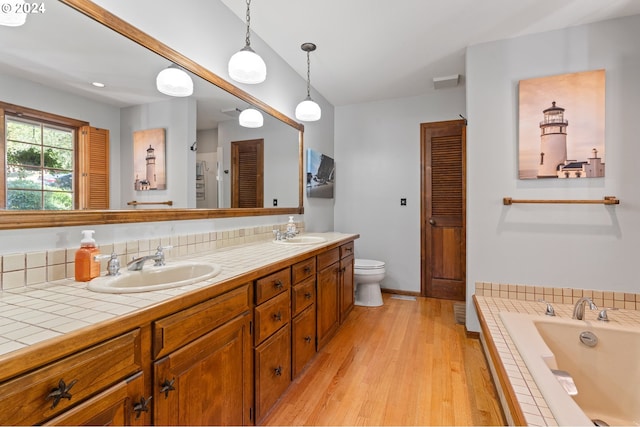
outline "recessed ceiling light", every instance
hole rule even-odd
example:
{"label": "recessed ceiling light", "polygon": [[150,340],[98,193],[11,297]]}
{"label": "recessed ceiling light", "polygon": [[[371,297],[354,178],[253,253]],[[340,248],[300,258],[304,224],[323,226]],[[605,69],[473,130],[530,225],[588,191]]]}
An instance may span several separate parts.
{"label": "recessed ceiling light", "polygon": [[92,82],[92,85],[96,87],[101,88],[105,87],[105,84],[100,82]]}

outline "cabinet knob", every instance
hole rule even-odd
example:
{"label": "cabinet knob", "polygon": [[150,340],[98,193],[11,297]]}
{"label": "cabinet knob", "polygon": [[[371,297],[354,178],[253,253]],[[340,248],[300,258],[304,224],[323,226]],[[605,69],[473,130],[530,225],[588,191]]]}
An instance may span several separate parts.
{"label": "cabinet knob", "polygon": [[434,226],[436,225],[436,221],[433,219],[429,219],[429,221],[428,221],[430,225]]}
{"label": "cabinet knob", "polygon": [[142,396],[139,401],[135,403],[133,409],[136,413],[136,419],[140,418],[142,412],[149,412],[149,403],[152,398],[152,396],[151,396],[146,399]]}
{"label": "cabinet knob", "polygon": [[279,290],[281,290],[283,288],[283,284],[281,280],[276,280],[274,283],[275,288]]}
{"label": "cabinet knob", "polygon": [[281,321],[282,319],[282,315],[281,311],[279,311],[275,314],[273,314],[273,319],[276,321]]}
{"label": "cabinet knob", "polygon": [[277,376],[281,376],[282,374],[282,368],[283,367],[279,366],[274,369],[274,374]]}
{"label": "cabinet knob", "polygon": [[309,274],[311,271],[311,267],[309,266],[305,266],[303,270],[305,272],[303,273]]}
{"label": "cabinet knob", "polygon": [[306,292],[304,295],[304,296],[306,299],[310,299],[312,298],[312,294],[310,292]]}
{"label": "cabinet knob", "polygon": [[175,390],[174,384],[175,382],[175,377],[171,380],[165,379],[160,385],[161,389],[160,392],[165,394],[165,398],[168,398],[169,392]]}
{"label": "cabinet knob", "polygon": [[311,343],[312,339],[312,337],[310,336],[306,336],[305,338],[304,336],[304,341],[307,343]]}
{"label": "cabinet knob", "polygon": [[61,399],[65,398],[71,401],[72,395],[70,392],[71,388],[76,384],[78,380],[76,379],[73,380],[67,385],[63,379],[60,379],[57,388],[52,389],[50,393],[47,395],[46,400],[53,400],[52,404],[51,409],[54,409],[59,403]]}

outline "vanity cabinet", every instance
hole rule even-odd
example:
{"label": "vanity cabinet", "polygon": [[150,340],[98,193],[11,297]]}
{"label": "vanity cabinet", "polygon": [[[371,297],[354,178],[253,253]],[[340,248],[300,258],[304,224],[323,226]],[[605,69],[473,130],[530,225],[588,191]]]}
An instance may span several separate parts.
{"label": "vanity cabinet", "polygon": [[292,279],[293,283],[291,303],[292,307],[292,319],[291,323],[292,333],[292,379],[297,377],[316,352],[316,258],[313,257],[297,263],[292,266]]}
{"label": "vanity cabinet", "polygon": [[288,387],[291,381],[291,351],[290,312],[291,268],[287,267],[255,281],[254,335],[255,391],[255,420],[259,422]]}
{"label": "vanity cabinet", "polygon": [[319,254],[316,258],[317,264],[317,293],[316,302],[317,306],[316,310],[317,314],[317,350],[320,350],[328,342],[338,329],[340,320],[339,300],[340,260],[340,248],[338,247]]}
{"label": "vanity cabinet", "polygon": [[340,299],[340,325],[344,322],[346,318],[353,308],[355,300],[354,267],[355,259],[353,252],[354,246],[352,241],[348,243],[340,246],[340,275],[339,279]]}
{"label": "vanity cabinet", "polygon": [[44,425],[79,426],[111,425],[116,426],[136,426],[149,425],[150,415],[151,399],[144,397],[144,374],[141,372],[111,387],[105,391],[65,412],[61,415],[44,423]]}
{"label": "vanity cabinet", "polygon": [[251,285],[246,285],[157,321],[153,325],[153,353],[160,358],[153,363],[153,391],[154,425],[246,425],[252,423],[253,381],[253,370],[250,329],[252,320],[251,305]]}
{"label": "vanity cabinet", "polygon": [[[139,328],[129,332],[71,355],[0,384],[0,425],[25,425],[42,424],[69,411],[79,403],[98,395],[101,391],[113,386],[104,397],[110,399],[103,402],[101,397],[96,397],[91,401],[97,417],[99,412],[107,418],[112,417],[122,424],[130,424],[132,412],[123,406],[144,397],[134,385],[128,387],[128,381],[115,385],[142,371],[140,333]],[[76,411],[78,421],[88,420],[92,410],[85,405]],[[113,405],[118,407],[111,411],[106,407]],[[66,423],[62,417],[54,423]],[[146,415],[143,420],[148,423]]]}

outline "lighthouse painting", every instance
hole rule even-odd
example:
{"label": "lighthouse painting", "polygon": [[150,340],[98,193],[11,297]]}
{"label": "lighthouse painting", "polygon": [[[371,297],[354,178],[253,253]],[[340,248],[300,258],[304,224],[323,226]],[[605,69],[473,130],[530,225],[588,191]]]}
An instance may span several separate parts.
{"label": "lighthouse painting", "polygon": [[134,164],[134,190],[138,191],[153,190],[166,190],[165,155],[165,128],[158,128],[156,129],[143,130],[133,132]]}
{"label": "lighthouse painting", "polygon": [[590,71],[524,80],[519,81],[519,179],[555,179],[604,177],[605,172],[604,147],[605,111],[605,70]]}

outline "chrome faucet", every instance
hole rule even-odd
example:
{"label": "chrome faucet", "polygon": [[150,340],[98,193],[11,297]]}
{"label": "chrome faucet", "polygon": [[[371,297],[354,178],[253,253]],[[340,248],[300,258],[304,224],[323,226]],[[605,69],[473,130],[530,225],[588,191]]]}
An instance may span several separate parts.
{"label": "chrome faucet", "polygon": [[276,241],[277,240],[285,240],[297,236],[295,235],[299,233],[299,231],[292,231],[286,230],[288,231],[282,231],[275,229],[274,228],[273,233]]}
{"label": "chrome faucet", "polygon": [[145,262],[149,260],[154,260],[154,266],[161,266],[165,265],[165,256],[163,251],[166,249],[171,249],[173,246],[158,246],[156,253],[152,255],[148,255],[137,258],[134,259],[127,264],[127,269],[130,271],[141,271],[143,268]]}
{"label": "chrome faucet", "polygon": [[588,303],[591,310],[596,310],[597,307],[590,297],[582,297],[575,303],[572,319],[583,320],[584,318],[584,309],[586,304]]}
{"label": "chrome faucet", "polygon": [[107,276],[116,276],[121,275],[119,271],[121,266],[118,256],[115,252],[110,255],[98,255],[93,258],[97,261],[109,258],[107,265]]}

